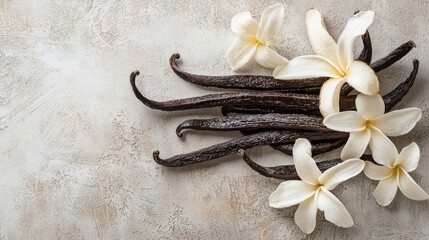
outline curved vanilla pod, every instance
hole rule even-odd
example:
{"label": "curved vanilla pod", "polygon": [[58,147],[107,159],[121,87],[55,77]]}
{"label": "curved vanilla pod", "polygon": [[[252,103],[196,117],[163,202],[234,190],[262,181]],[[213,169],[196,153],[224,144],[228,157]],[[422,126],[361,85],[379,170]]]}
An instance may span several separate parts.
{"label": "curved vanilla pod", "polygon": [[[343,138],[339,139],[335,139],[331,140],[331,139],[320,141],[315,142],[313,143],[312,141],[312,150],[313,156],[315,156],[328,152],[332,151],[341,147],[347,142],[348,138]],[[271,147],[275,150],[279,151],[288,155],[292,155],[292,152],[294,143],[288,143],[284,144],[276,145],[271,145]]]}
{"label": "curved vanilla pod", "polygon": [[[266,177],[284,180],[300,180],[295,167],[293,164],[289,165],[283,165],[270,167],[266,167],[256,163],[246,154],[245,150],[241,149],[237,152],[242,158],[253,170]],[[319,169],[323,172],[336,165],[344,161],[340,159],[335,159],[333,160],[329,160],[318,162],[316,163]],[[361,158],[375,163],[371,156],[365,155]]]}
{"label": "curved vanilla pod", "polygon": [[368,31],[365,31],[367,32],[363,35],[361,37],[363,44],[363,48],[361,53],[357,59],[355,60],[364,62],[369,65],[371,64],[372,56],[372,44],[370,36]]}
{"label": "curved vanilla pod", "polygon": [[416,47],[416,44],[412,41],[411,40],[401,45],[390,53],[385,57],[374,62],[370,65],[376,73],[390,66],[396,62],[409,53],[412,49]]}
{"label": "curved vanilla pod", "polygon": [[177,66],[176,60],[180,58],[180,54],[175,53],[169,58],[170,66],[177,75],[184,80],[200,86],[208,87],[241,89],[260,90],[279,90],[291,92],[303,92],[318,93],[323,83],[329,78],[323,77],[318,78],[300,79],[284,81],[275,79],[271,76],[255,75],[238,75],[216,76],[197,75],[186,72]]}
{"label": "curved vanilla pod", "polygon": [[[263,114],[274,113],[295,114],[305,113],[307,115],[316,115],[320,116],[320,111],[318,110],[306,111],[301,111],[298,109],[291,109],[279,107],[259,106],[222,106],[221,108],[221,112],[223,116],[227,116],[227,115],[232,113],[239,114],[237,113],[244,114]],[[353,104],[353,99],[345,99],[343,100],[347,102],[347,104]]]}
{"label": "curved vanilla pod", "polygon": [[414,83],[419,69],[419,62],[416,58],[413,61],[413,69],[410,74],[408,78],[403,82],[399,84],[396,88],[387,94],[383,96],[383,99],[385,103],[385,111],[387,112],[391,110],[397,103],[401,101],[403,97],[407,94]]}
{"label": "curved vanilla pod", "polygon": [[324,126],[322,117],[313,115],[297,114],[284,114],[273,113],[269,114],[259,114],[231,116],[225,117],[205,119],[193,119],[187,120],[179,124],[176,130],[177,136],[182,137],[182,130],[188,129],[218,131],[252,130],[253,129],[272,129],[295,130],[314,131],[323,132],[332,131]]}
{"label": "curved vanilla pod", "polygon": [[212,160],[235,153],[240,149],[248,149],[265,145],[287,143],[293,142],[299,138],[305,138],[311,140],[333,139],[344,138],[348,136],[348,133],[336,132],[323,133],[315,132],[273,131],[269,131],[265,132],[257,133],[251,135],[245,136],[195,151],[189,153],[177,155],[169,158],[163,159],[159,157],[159,151],[153,151],[153,159],[159,164],[168,167],[180,167]]}
{"label": "curved vanilla pod", "polygon": [[174,111],[194,109],[207,108],[222,106],[242,105],[276,107],[287,109],[312,110],[317,110],[319,107],[319,96],[315,94],[305,94],[285,93],[270,91],[272,92],[238,92],[232,93],[210,94],[198,97],[186,98],[161,102],[151,100],[143,96],[138,89],[135,83],[136,76],[139,75],[139,71],[133,71],[130,76],[130,82],[135,96],[144,104],[150,108],[165,111]]}

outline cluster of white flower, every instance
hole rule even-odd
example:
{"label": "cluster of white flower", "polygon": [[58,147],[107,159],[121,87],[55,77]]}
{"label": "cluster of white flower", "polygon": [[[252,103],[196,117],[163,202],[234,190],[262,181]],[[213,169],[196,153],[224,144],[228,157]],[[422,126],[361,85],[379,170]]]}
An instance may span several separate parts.
{"label": "cluster of white flower", "polygon": [[[385,106],[382,98],[379,94],[378,78],[370,66],[363,62],[354,60],[353,49],[354,40],[365,33],[374,20],[374,11],[365,11],[355,14],[347,23],[337,42],[328,33],[320,13],[315,9],[310,9],[307,13],[306,20],[307,30],[313,50],[318,55],[299,56],[289,61],[284,57],[277,53],[274,47],[278,43],[284,12],[283,4],[276,4],[269,7],[262,13],[260,23],[256,22],[249,12],[240,13],[233,17],[231,27],[237,37],[228,50],[228,63],[233,70],[237,70],[244,66],[253,58],[263,67],[274,69],[273,75],[275,79],[285,80],[318,77],[329,77],[322,87],[320,93],[320,111],[324,117],[324,124],[332,130],[351,133],[341,155],[343,162],[322,173],[318,168],[311,154],[311,143],[305,139],[297,139],[293,151],[294,163],[301,181],[284,181],[269,197],[270,207],[282,208],[300,204],[294,216],[296,224],[306,233],[310,233],[315,229],[317,209],[323,211],[327,220],[341,227],[352,227],[353,220],[346,208],[330,191],[339,184],[363,172],[368,178],[380,181],[373,194],[378,204],[385,206],[389,205],[395,197],[398,187],[404,195],[413,200],[427,200],[429,195],[407,174],[417,168],[420,156],[419,146],[413,142],[399,152],[389,137],[403,135],[411,131],[422,116],[420,108],[409,108],[385,113]],[[356,111],[339,112],[339,98],[341,88],[346,82],[360,93],[356,99]],[[377,165],[368,161],[359,160],[368,146]]]}

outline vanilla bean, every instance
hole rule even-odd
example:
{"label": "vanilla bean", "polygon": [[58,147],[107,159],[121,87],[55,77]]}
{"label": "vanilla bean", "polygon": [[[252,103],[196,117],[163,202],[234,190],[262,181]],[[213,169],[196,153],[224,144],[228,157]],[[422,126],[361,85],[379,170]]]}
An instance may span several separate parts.
{"label": "vanilla bean", "polygon": [[248,149],[260,146],[273,144],[288,143],[293,142],[299,138],[306,138],[310,140],[335,139],[347,137],[348,133],[334,132],[325,133],[313,132],[304,132],[282,131],[268,131],[266,132],[258,133],[247,136],[245,136],[222,143],[218,144],[192,152],[178,155],[165,159],[161,159],[159,156],[159,151],[154,151],[153,156],[154,160],[159,164],[168,167],[178,167],[190,165],[211,160],[225,156],[236,152],[240,149]]}
{"label": "vanilla bean", "polygon": [[333,131],[323,126],[323,117],[300,114],[279,114],[276,113],[272,114],[241,115],[232,117],[227,117],[204,119],[195,119],[187,120],[178,125],[176,132],[177,136],[182,137],[182,130],[189,129],[201,130],[220,131],[249,130],[262,128],[267,129],[299,130],[301,130],[324,132]]}
{"label": "vanilla bean", "polygon": [[372,63],[370,66],[372,67],[375,72],[378,72],[390,66],[394,63],[396,62],[409,53],[416,45],[413,41],[409,41],[401,45],[390,53],[385,57]]}
{"label": "vanilla bean", "polygon": [[221,106],[244,105],[258,106],[277,107],[287,109],[312,110],[317,110],[319,103],[319,96],[314,94],[302,94],[273,92],[241,92],[231,93],[211,94],[198,97],[188,98],[159,102],[151,100],[143,96],[139,91],[135,83],[136,76],[139,75],[139,71],[133,71],[130,76],[130,82],[135,96],[143,103],[150,108],[165,111],[173,111],[194,109],[207,108]]}
{"label": "vanilla bean", "polygon": [[[329,138],[325,139],[311,140],[312,147],[312,151],[314,156],[319,155],[323,153],[329,152],[341,147],[346,143],[348,139],[348,135],[342,138],[336,139]],[[294,143],[295,142],[290,142],[292,143],[272,144],[270,145],[273,149],[279,151],[288,155],[292,155],[292,151]],[[259,130],[240,130],[240,132],[244,135],[249,135],[258,133],[266,131],[270,131],[266,129],[261,129]]]}
{"label": "vanilla bean", "polygon": [[401,101],[403,97],[407,94],[414,83],[418,72],[419,66],[419,62],[416,58],[413,61],[413,69],[409,76],[405,81],[401,83],[393,90],[387,94],[383,96],[383,99],[385,103],[385,111],[387,112],[391,110],[397,103]]}
{"label": "vanilla bean", "polygon": [[[289,165],[283,165],[270,167],[266,167],[258,164],[251,159],[242,148],[237,152],[242,158],[253,170],[266,177],[284,180],[300,180],[295,167],[293,164]],[[316,163],[319,169],[323,172],[332,167],[342,162],[339,158],[334,160],[329,160],[321,162]]]}
{"label": "vanilla bean", "polygon": [[[266,167],[256,163],[249,157],[243,149],[239,149],[238,153],[242,158],[249,166],[251,168],[260,174],[266,177],[284,180],[301,180],[297,173],[295,166],[293,164],[289,165],[283,165],[270,167]],[[332,160],[328,160],[315,163],[319,169],[323,172],[334,166],[343,162],[341,159],[336,159]],[[365,156],[365,155],[360,158],[375,163],[371,156]]]}
{"label": "vanilla bean", "polygon": [[[316,156],[321,154],[324,153],[332,151],[341,147],[347,142],[347,138],[340,138],[342,139],[327,140],[312,142],[312,150],[313,156]],[[292,155],[292,151],[294,143],[286,143],[288,144],[272,145],[271,147],[276,150],[286,154],[288,155]]]}
{"label": "vanilla bean", "polygon": [[[282,107],[260,106],[222,106],[221,109],[222,115],[226,116],[231,113],[253,114],[279,113],[294,114],[304,113],[307,115],[319,115],[320,117],[320,111],[318,110],[307,111],[303,111],[299,109],[291,109]],[[352,104],[352,101],[348,99],[344,99],[349,103],[347,104]]]}
{"label": "vanilla bean", "polygon": [[176,63],[176,60],[180,58],[180,54],[176,53],[170,57],[170,66],[175,73],[184,80],[198,85],[206,87],[227,88],[242,89],[265,90],[278,90],[294,92],[303,92],[318,93],[323,83],[329,78],[323,77],[318,78],[300,79],[284,81],[275,79],[271,76],[253,75],[238,75],[216,76],[197,75],[186,72],[179,68]]}
{"label": "vanilla bean", "polygon": [[369,65],[371,64],[372,56],[372,44],[370,36],[368,31],[365,31],[367,32],[363,35],[361,37],[363,44],[363,49],[360,55],[360,56],[355,60],[364,62]]}

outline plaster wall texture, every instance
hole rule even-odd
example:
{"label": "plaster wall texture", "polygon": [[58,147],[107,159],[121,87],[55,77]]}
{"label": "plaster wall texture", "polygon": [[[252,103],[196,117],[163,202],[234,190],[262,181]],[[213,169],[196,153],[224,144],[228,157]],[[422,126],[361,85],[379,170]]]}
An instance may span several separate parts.
{"label": "plaster wall texture", "polygon": [[[166,113],[149,109],[141,104],[132,93],[128,78],[131,71],[140,69],[139,88],[152,99],[163,100],[200,95],[217,91],[198,87],[179,79],[168,67],[168,57],[178,51],[182,56],[182,67],[192,72],[207,74],[232,74],[226,63],[226,51],[234,36],[229,27],[233,14],[248,10],[258,17],[263,9],[277,1],[262,0],[216,1],[132,0],[70,0],[66,1],[28,0],[0,0],[0,239],[304,239],[429,239],[429,203],[411,201],[399,193],[392,204],[385,208],[378,206],[371,195],[377,183],[360,176],[340,185],[334,192],[348,208],[356,224],[350,229],[339,228],[326,221],[319,211],[316,231],[306,237],[294,223],[293,217],[296,207],[278,210],[269,208],[267,198],[280,181],[265,178],[252,171],[236,155],[184,169],[169,169],[156,165],[151,158],[152,151],[159,149],[164,156],[187,152],[240,136],[237,132],[226,133],[190,132],[183,141],[175,137],[175,127],[183,120],[200,116],[220,116],[219,109]],[[374,59],[380,58],[407,40],[413,39],[418,47],[397,64],[379,74],[382,92],[387,92],[407,77],[412,68],[412,59],[417,58],[421,62],[419,74],[412,91],[396,108],[415,106],[423,109],[423,117],[411,134],[393,139],[399,149],[416,140],[422,152],[419,168],[411,174],[424,189],[429,190],[428,100],[429,58],[429,1],[364,1],[305,0],[301,1],[281,1],[286,9],[279,52],[289,58],[312,53],[306,34],[304,18],[307,10],[313,6],[320,10],[332,35],[337,38],[353,11],[371,9],[376,12],[375,22],[370,29],[374,47]],[[249,151],[257,161],[266,165],[291,163],[291,157],[275,152],[267,146]],[[271,74],[268,70],[255,66],[249,66],[246,73]],[[320,160],[339,156],[337,152],[319,156]],[[356,51],[362,47],[357,43]]]}

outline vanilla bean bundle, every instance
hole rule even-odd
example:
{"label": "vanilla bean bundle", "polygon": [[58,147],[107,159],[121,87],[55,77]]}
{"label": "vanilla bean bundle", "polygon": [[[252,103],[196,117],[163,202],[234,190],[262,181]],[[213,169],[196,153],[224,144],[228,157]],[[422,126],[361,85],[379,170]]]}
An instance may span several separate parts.
{"label": "vanilla bean bundle", "polygon": [[[334,131],[327,128],[323,125],[323,119],[319,111],[319,92],[322,85],[328,78],[319,78],[288,80],[277,80],[270,76],[252,75],[209,76],[192,74],[180,69],[175,61],[180,58],[180,54],[173,54],[169,60],[171,68],[181,79],[197,85],[222,89],[239,89],[247,91],[229,93],[209,94],[204,96],[159,102],[147,98],[137,88],[136,81],[139,71],[131,72],[130,81],[134,94],[142,103],[151,108],[163,111],[179,111],[205,108],[220,107],[224,116],[216,118],[202,119],[189,119],[179,124],[176,130],[177,136],[181,137],[185,130],[224,131],[239,131],[245,136],[188,153],[176,155],[165,159],[159,157],[159,151],[154,151],[153,158],[158,164],[168,167],[180,167],[208,161],[239,152],[248,165],[256,171],[266,176],[282,179],[292,179],[297,176],[293,166],[264,167],[255,163],[246,154],[243,150],[260,146],[269,145],[274,149],[290,155],[292,151],[294,141],[299,138],[305,138],[312,142],[313,154],[315,155],[331,151],[344,145],[347,140],[348,134]],[[402,58],[416,45],[411,40],[401,45],[385,57],[372,63],[372,49],[370,36],[368,32],[362,36],[364,48],[357,60],[367,63],[376,72],[383,70]],[[388,112],[408,93],[414,82],[418,71],[419,61],[413,60],[413,69],[408,78],[383,97]],[[355,109],[355,95],[348,95],[353,89],[346,83],[342,89],[340,103],[341,110],[350,110]],[[325,170],[339,163],[341,160],[329,160],[319,164],[320,169]]]}

